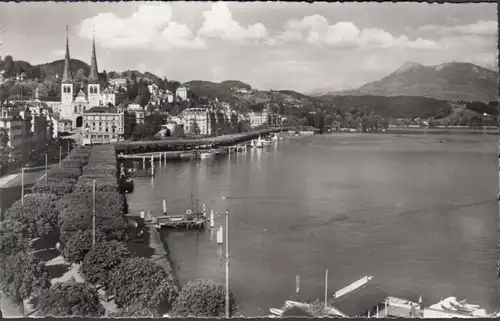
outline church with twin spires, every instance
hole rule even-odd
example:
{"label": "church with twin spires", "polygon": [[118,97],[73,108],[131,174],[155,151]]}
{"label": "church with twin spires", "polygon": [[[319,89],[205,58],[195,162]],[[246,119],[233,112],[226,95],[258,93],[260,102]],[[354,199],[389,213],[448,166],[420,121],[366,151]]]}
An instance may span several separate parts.
{"label": "church with twin spires", "polygon": [[72,128],[81,128],[83,124],[83,113],[94,107],[107,106],[110,104],[115,105],[116,96],[113,90],[106,88],[102,91],[99,83],[97,62],[95,44],[95,37],[93,38],[91,62],[90,67],[90,71],[87,79],[88,83],[86,87],[81,86],[78,92],[75,92],[75,80],[73,77],[70,64],[69,41],[67,31],[66,36],[66,43],[64,69],[61,81],[61,99],[59,107],[59,111],[60,119],[70,120],[72,123]]}

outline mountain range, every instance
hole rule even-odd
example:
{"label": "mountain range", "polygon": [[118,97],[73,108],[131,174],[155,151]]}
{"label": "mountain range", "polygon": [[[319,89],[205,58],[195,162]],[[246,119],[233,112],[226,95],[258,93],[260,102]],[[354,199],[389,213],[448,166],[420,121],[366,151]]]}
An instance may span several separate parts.
{"label": "mountain range", "polygon": [[[245,110],[259,108],[268,103],[280,106],[286,114],[304,115],[309,110],[319,108],[331,113],[357,110],[368,114],[373,112],[386,117],[446,117],[456,109],[447,101],[454,100],[476,101],[486,103],[483,107],[474,107],[473,112],[477,114],[487,113],[496,115],[498,111],[495,104],[487,104],[497,100],[498,82],[498,73],[469,63],[451,63],[434,66],[429,66],[408,62],[387,76],[379,80],[365,85],[355,90],[306,94],[290,90],[258,90],[243,82],[236,80],[228,80],[218,83],[200,80],[193,80],[184,83],[195,96],[230,102],[238,109]],[[64,61],[60,60],[34,66],[24,61],[14,61],[7,64],[5,59],[0,65],[0,69],[10,69],[10,74],[26,73],[28,78],[37,78],[46,85],[53,87],[52,91],[57,94],[57,76],[62,74]],[[165,79],[148,72],[142,73],[136,70],[128,70],[123,72],[107,71],[107,79],[126,78],[131,79],[133,75],[137,78],[150,82],[164,81]],[[83,81],[89,72],[89,64],[73,58],[70,63],[74,78],[78,82]],[[169,79],[169,83],[177,83],[173,88],[180,84]],[[104,70],[99,77],[104,78]],[[166,85],[171,90],[172,86]]]}
{"label": "mountain range", "polygon": [[325,90],[317,90],[311,94],[315,96],[330,95],[345,95],[352,96],[367,95],[393,97],[394,96],[416,96],[432,98],[443,100],[458,100],[488,102],[497,100],[498,96],[498,73],[489,69],[484,68],[471,63],[455,62],[448,63],[432,66],[428,66],[412,62],[407,62],[399,68],[387,76],[377,81],[371,82],[364,85],[357,89],[337,92]]}

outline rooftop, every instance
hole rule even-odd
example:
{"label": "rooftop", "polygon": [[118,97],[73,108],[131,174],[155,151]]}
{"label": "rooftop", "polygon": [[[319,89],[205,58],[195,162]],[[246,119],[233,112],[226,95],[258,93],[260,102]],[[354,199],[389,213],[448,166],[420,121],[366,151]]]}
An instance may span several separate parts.
{"label": "rooftop", "polygon": [[114,114],[119,112],[118,111],[117,108],[113,107],[93,107],[88,110],[84,112],[87,113],[110,113]]}

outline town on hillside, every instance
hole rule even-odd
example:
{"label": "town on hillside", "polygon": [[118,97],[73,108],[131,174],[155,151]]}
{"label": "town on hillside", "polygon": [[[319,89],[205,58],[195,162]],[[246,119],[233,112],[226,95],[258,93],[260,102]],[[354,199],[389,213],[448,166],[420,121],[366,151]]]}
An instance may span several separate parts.
{"label": "town on hillside", "polygon": [[229,2],[123,2],[100,6],[87,2],[65,4],[24,2],[0,4],[4,56],[0,56],[0,317],[143,317],[164,318],[207,317],[448,318],[500,318],[498,283],[500,268],[498,230],[498,106],[497,19],[490,4],[433,5],[425,3],[251,3],[243,5]]}

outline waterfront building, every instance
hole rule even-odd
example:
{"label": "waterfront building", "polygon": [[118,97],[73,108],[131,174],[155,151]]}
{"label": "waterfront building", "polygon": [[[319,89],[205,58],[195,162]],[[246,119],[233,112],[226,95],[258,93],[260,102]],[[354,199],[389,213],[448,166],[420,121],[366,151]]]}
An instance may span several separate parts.
{"label": "waterfront building", "polygon": [[80,128],[83,124],[83,116],[86,111],[93,107],[111,104],[115,105],[116,95],[114,91],[108,88],[101,92],[101,87],[99,82],[97,62],[95,46],[95,39],[93,40],[91,61],[89,74],[87,88],[82,87],[78,92],[75,92],[75,83],[70,66],[69,40],[66,34],[66,43],[65,60],[61,85],[61,97],[60,104],[56,107],[62,119],[71,120],[73,128]]}
{"label": "waterfront building", "polygon": [[185,134],[195,135],[196,136],[200,135],[204,136],[208,136],[212,134],[212,123],[211,118],[213,118],[208,108],[189,108],[184,110],[181,114],[181,123],[184,127]]}
{"label": "waterfront building", "polygon": [[260,112],[254,111],[249,113],[248,115],[251,128],[255,128],[264,126],[268,124],[269,122],[269,116],[270,116],[267,110],[265,108],[264,110]]}
{"label": "waterfront building", "polygon": [[118,111],[118,109],[114,107],[94,107],[84,112],[83,118],[84,128],[82,135],[82,145],[107,144],[117,142],[120,137],[124,135],[124,114]]}
{"label": "waterfront building", "polygon": [[142,107],[138,104],[130,104],[127,106],[127,110],[129,114],[133,114],[134,115],[133,119],[134,119],[136,124],[144,124],[145,122],[145,111],[143,107]]}

